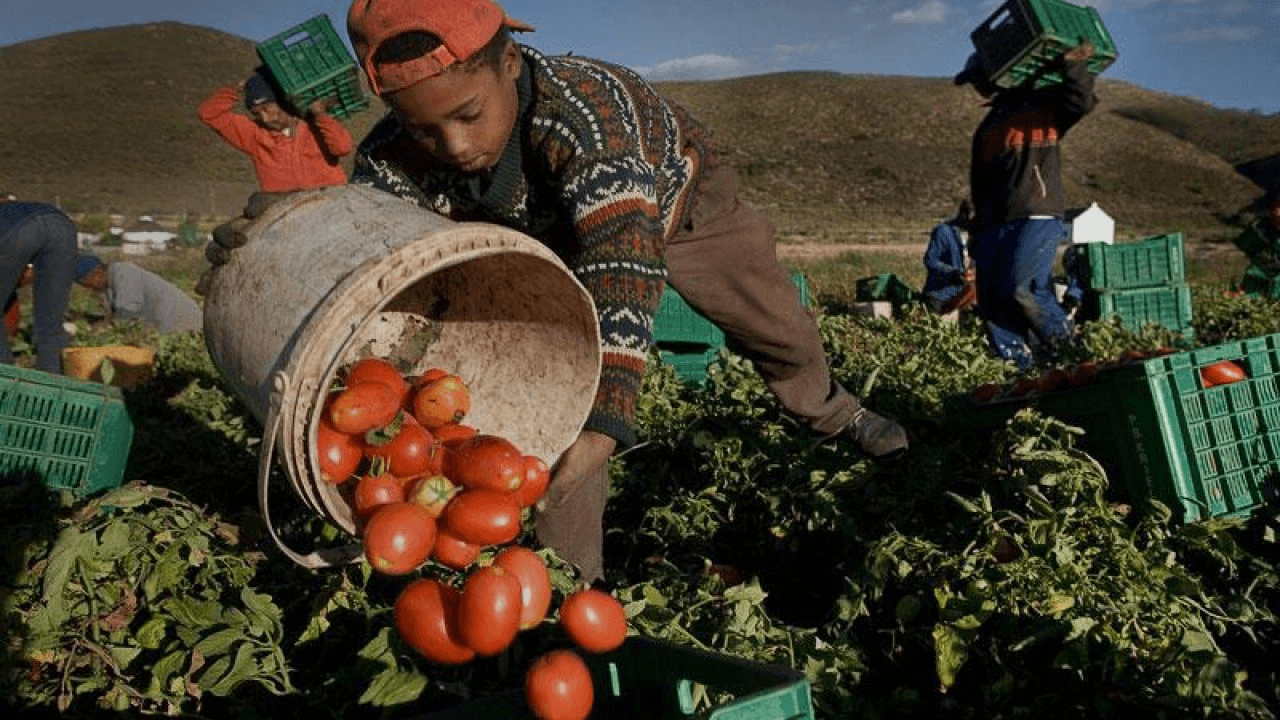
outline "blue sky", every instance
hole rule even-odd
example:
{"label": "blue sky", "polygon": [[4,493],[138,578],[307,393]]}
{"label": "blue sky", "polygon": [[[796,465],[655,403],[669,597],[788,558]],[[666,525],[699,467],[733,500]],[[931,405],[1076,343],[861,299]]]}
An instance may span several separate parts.
{"label": "blue sky", "polygon": [[[951,76],[973,48],[968,33],[995,10],[1000,0],[527,0],[505,0],[508,13],[539,28],[521,39],[548,53],[572,52],[631,66],[654,80],[712,79],[789,70],[830,70],[842,73]],[[1118,60],[1104,75],[1156,90],[1197,98],[1221,107],[1280,113],[1280,0],[1094,0],[1089,3],[1099,11],[1118,49]],[[346,0],[0,0],[0,46],[76,30],[168,20],[211,27],[259,42],[319,13],[327,13],[345,38]]]}

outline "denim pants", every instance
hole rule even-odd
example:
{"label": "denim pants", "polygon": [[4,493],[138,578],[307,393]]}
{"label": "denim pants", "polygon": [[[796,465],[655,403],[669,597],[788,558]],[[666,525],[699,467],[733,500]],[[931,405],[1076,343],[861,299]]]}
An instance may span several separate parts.
{"label": "denim pants", "polygon": [[[77,255],[77,233],[75,225],[62,213],[47,212],[32,216],[0,237],[0,298],[7,298],[15,289],[24,266],[29,263],[34,264],[33,303],[33,337],[37,355],[37,369],[53,373],[62,373],[61,353],[71,340],[62,326],[68,305],[70,288],[73,282]],[[0,363],[13,364],[13,357],[6,335],[0,331]]]}
{"label": "denim pants", "polygon": [[985,230],[979,235],[973,253],[977,278],[979,310],[987,326],[989,342],[998,355],[1015,363],[1023,371],[1033,365],[1032,345],[1034,339],[1050,347],[1071,336],[1072,327],[1054,292],[1052,274],[1057,247],[1065,235],[1064,225],[1059,218],[1043,219],[1019,219]]}

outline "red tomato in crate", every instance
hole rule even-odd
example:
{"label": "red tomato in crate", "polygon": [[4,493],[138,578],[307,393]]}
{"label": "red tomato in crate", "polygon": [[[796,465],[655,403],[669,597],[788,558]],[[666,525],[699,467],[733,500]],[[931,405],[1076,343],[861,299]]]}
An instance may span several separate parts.
{"label": "red tomato in crate", "polygon": [[432,434],[415,421],[412,415],[401,412],[399,416],[401,423],[390,438],[385,438],[379,430],[366,434],[365,454],[371,457],[381,457],[387,459],[389,472],[397,477],[406,478],[425,473],[438,474],[441,469],[439,465],[439,446]]}
{"label": "red tomato in crate", "polygon": [[510,492],[518,489],[523,481],[525,472],[524,456],[514,444],[499,436],[488,434],[479,434],[455,446],[448,456],[447,475],[458,484],[471,489],[488,489],[503,492]]}
{"label": "red tomato in crate", "polygon": [[447,567],[457,570],[465,570],[475,563],[481,553],[481,548],[452,534],[447,527],[440,526],[437,531],[436,542],[431,554],[432,559]]}
{"label": "red tomato in crate", "polygon": [[478,546],[501,545],[515,540],[522,530],[520,505],[514,495],[493,490],[464,490],[449,502],[442,516],[444,524],[456,536]]}
{"label": "red tomato in crate", "polygon": [[541,557],[531,549],[520,546],[510,546],[498,552],[493,561],[493,565],[500,567],[517,579],[521,588],[521,609],[520,629],[525,630],[537,626],[545,618],[551,602],[552,588],[547,568]]}
{"label": "red tomato in crate", "polygon": [[346,379],[346,385],[350,386],[365,381],[383,382],[394,390],[397,398],[397,406],[402,408],[410,391],[410,385],[400,372],[387,360],[376,357],[367,357],[359,360],[350,367]]}
{"label": "red tomato in crate", "polygon": [[619,601],[610,594],[591,588],[574,591],[565,599],[560,608],[560,621],[570,639],[579,647],[592,653],[602,653],[614,650],[624,642],[628,629],[625,611]]}
{"label": "red tomato in crate", "polygon": [[378,572],[390,575],[402,575],[413,571],[428,560],[436,539],[436,523],[424,507],[413,503],[399,502],[380,506],[371,516],[365,526],[362,535],[365,554],[371,565]]}
{"label": "red tomato in crate", "polygon": [[459,607],[459,636],[467,646],[482,656],[491,656],[499,654],[509,646],[519,632],[521,615],[521,588],[518,579],[499,567],[490,565],[473,571],[463,585]]}
{"label": "red tomato in crate", "polygon": [[475,653],[462,642],[458,634],[458,609],[460,596],[457,590],[434,579],[417,579],[406,585],[397,598],[393,610],[394,622],[397,630],[406,643],[430,662],[454,665],[466,663],[474,659]]}
{"label": "red tomato in crate", "polygon": [[352,498],[352,508],[358,520],[367,520],[381,506],[394,503],[403,502],[405,498],[400,479],[384,472],[362,476],[357,482]]}
{"label": "red tomato in crate", "polygon": [[559,649],[548,652],[536,659],[527,671],[524,686],[525,699],[535,717],[539,720],[585,720],[590,714],[594,699],[594,692],[591,674],[585,662],[573,650]]}
{"label": "red tomato in crate", "polygon": [[334,397],[328,408],[329,418],[335,429],[348,434],[359,435],[378,428],[384,427],[393,421],[400,410],[397,398],[393,389],[381,382],[365,381],[347,386]]}
{"label": "red tomato in crate", "polygon": [[549,468],[541,459],[529,454],[523,457],[524,473],[524,480],[516,491],[521,507],[531,507],[544,496],[548,486],[550,478]]}
{"label": "red tomato in crate", "polygon": [[971,392],[971,397],[978,402],[988,402],[1000,394],[1002,387],[995,383],[985,383],[974,388]]}
{"label": "red tomato in crate", "polygon": [[1040,376],[1038,379],[1038,391],[1045,393],[1053,392],[1062,389],[1068,385],[1070,377],[1066,370],[1059,368],[1053,368]]}
{"label": "red tomato in crate", "polygon": [[1234,383],[1247,379],[1247,376],[1242,368],[1234,362],[1225,360],[1203,367],[1200,373],[1205,388]]}
{"label": "red tomato in crate", "polygon": [[430,429],[451,423],[460,423],[471,410],[471,400],[469,388],[461,378],[455,375],[449,375],[424,384],[420,382],[413,399],[413,413],[421,424]]}
{"label": "red tomato in crate", "polygon": [[1081,363],[1073,368],[1069,375],[1068,386],[1074,388],[1084,387],[1095,382],[1098,374],[1098,365],[1092,361],[1087,361]]}
{"label": "red tomato in crate", "polygon": [[412,479],[406,487],[405,494],[408,501],[416,503],[426,508],[433,517],[440,517],[448,503],[460,491],[445,475],[425,475]]}
{"label": "red tomato in crate", "polygon": [[336,430],[328,420],[322,416],[317,426],[316,459],[320,470],[321,480],[327,483],[337,485],[344,483],[355,473],[363,459],[363,444],[358,436],[347,435]]}

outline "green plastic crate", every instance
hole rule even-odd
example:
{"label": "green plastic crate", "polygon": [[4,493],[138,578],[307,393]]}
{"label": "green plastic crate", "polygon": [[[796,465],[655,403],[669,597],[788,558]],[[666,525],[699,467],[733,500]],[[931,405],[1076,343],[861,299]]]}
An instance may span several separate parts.
{"label": "green plastic crate", "polygon": [[[1166,504],[1183,523],[1218,517],[1243,517],[1277,499],[1277,482],[1280,478],[1280,333],[1153,358],[1099,373],[1097,383],[1081,388],[978,404],[965,410],[965,425],[978,430],[1001,424],[1020,408],[1028,405],[1085,429],[1081,444],[1109,470],[1112,481],[1133,499],[1155,498]],[[1238,383],[1205,388],[1200,378],[1200,368],[1227,359],[1239,364],[1249,378]]]}
{"label": "green plastic crate", "polygon": [[[653,341],[660,346],[668,344],[694,346],[698,349],[723,347],[725,343],[725,336],[719,327],[693,308],[671,287],[667,286],[660,300],[659,308],[654,317],[653,330]],[[802,304],[808,306],[810,299],[810,291],[807,279],[802,273],[794,273],[791,278],[796,287]]]}
{"label": "green plastic crate", "polygon": [[1192,305],[1190,288],[1184,284],[1174,286],[1103,291],[1097,294],[1100,319],[1106,320],[1117,315],[1123,327],[1137,333],[1149,322],[1188,336],[1194,332],[1192,326]]}
{"label": "green plastic crate", "polygon": [[703,350],[689,350],[683,351],[667,349],[659,346],[659,359],[674,369],[678,378],[684,383],[700,385],[705,383],[710,366],[716,361],[719,355],[720,348],[711,348]]}
{"label": "green plastic crate", "polygon": [[971,39],[987,77],[999,87],[1010,88],[1021,85],[1036,76],[1035,86],[1041,87],[1062,82],[1061,72],[1042,70],[1045,66],[1085,40],[1091,41],[1095,47],[1095,55],[1087,62],[1091,73],[1100,73],[1113,63],[1117,56],[1115,45],[1096,10],[1091,7],[1080,6],[1058,0],[1007,0],[970,34]]}
{"label": "green plastic crate", "polygon": [[[760,664],[723,654],[714,653],[632,635],[618,650],[602,655],[581,654],[593,674],[594,702],[590,718],[601,720],[673,720],[695,717],[711,720],[814,720],[814,714],[809,683],[803,673],[786,667]],[[420,716],[416,720],[530,720],[534,719],[525,702],[522,691],[516,690]],[[712,707],[695,707],[698,687],[705,688],[712,703],[723,693],[734,697]]]}
{"label": "green plastic crate", "polygon": [[321,14],[257,45],[258,55],[295,109],[302,110],[315,101],[325,99],[330,100],[329,113],[338,118],[346,118],[366,108],[370,103],[361,83],[360,70],[335,31],[327,15]]}
{"label": "green plastic crate", "polygon": [[1183,235],[1179,232],[1145,238],[1130,242],[1111,244],[1098,242],[1086,244],[1089,273],[1089,288],[1097,290],[1118,290],[1176,285],[1184,283],[1186,276]]}
{"label": "green plastic crate", "polygon": [[1241,289],[1247,295],[1255,297],[1280,298],[1280,276],[1268,271],[1256,264],[1251,264],[1246,268],[1241,285]]}
{"label": "green plastic crate", "polygon": [[860,279],[855,282],[855,300],[862,302],[887,301],[897,304],[906,303],[914,298],[915,292],[894,274],[890,273],[884,273]]}
{"label": "green plastic crate", "polygon": [[0,364],[0,478],[11,481],[38,477],[49,489],[69,491],[79,499],[121,484],[133,437],[134,429],[118,387],[76,380],[35,370]]}

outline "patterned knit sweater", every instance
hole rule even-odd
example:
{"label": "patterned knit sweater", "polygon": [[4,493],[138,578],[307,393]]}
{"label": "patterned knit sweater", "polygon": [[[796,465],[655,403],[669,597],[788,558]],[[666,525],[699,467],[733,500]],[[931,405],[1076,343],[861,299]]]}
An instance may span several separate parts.
{"label": "patterned knit sweater", "polygon": [[508,226],[536,238],[557,253],[594,298],[600,324],[603,366],[598,392],[585,428],[612,436],[625,448],[636,441],[633,423],[636,401],[652,338],[653,317],[665,285],[664,245],[686,220],[697,183],[713,151],[709,132],[676,104],[664,98],[632,71],[599,61],[569,56],[547,56],[521,45],[525,65],[518,81],[520,109],[516,127],[499,164],[483,177],[469,176],[438,164],[415,144],[392,114],[382,119],[358,147],[351,182],[370,184],[457,221],[487,221]]}

